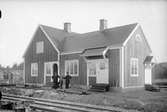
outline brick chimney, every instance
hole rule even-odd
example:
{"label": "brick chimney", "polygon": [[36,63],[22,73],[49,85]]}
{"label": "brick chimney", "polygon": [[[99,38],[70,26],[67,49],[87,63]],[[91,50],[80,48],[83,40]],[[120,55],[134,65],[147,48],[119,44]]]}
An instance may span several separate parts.
{"label": "brick chimney", "polygon": [[99,30],[102,31],[106,29],[107,29],[107,20],[103,19],[100,19],[100,23]]}
{"label": "brick chimney", "polygon": [[64,24],[64,31],[69,32],[71,32],[71,23],[67,22],[65,23]]}

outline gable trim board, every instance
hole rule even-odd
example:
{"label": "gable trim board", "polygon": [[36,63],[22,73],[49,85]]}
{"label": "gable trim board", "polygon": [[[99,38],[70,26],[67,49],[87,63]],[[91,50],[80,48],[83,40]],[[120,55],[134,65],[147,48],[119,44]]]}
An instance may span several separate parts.
{"label": "gable trim board", "polygon": [[[141,27],[140,24],[137,23],[136,27],[135,27],[126,40],[124,41],[123,46],[126,46],[127,42],[129,41],[136,30],[140,27]],[[152,51],[148,42],[145,37],[144,33],[142,34],[144,35],[143,38],[145,41],[150,51],[151,53]],[[141,28],[142,32],[144,31],[142,30]]]}
{"label": "gable trim board", "polygon": [[125,41],[124,40],[123,46],[125,46],[132,36],[139,26],[139,24],[137,24],[135,28],[133,30]]}

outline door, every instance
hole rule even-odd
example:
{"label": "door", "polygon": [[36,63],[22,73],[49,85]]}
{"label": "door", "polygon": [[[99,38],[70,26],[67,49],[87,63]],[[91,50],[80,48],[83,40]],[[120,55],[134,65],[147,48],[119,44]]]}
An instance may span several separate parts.
{"label": "door", "polygon": [[152,76],[151,72],[151,68],[145,68],[145,84],[152,84],[152,77],[151,74]]}
{"label": "door", "polygon": [[52,76],[54,75],[52,74],[58,74],[58,67],[57,63],[53,62],[47,62],[46,64],[45,62],[44,69],[44,75],[45,73],[44,78],[44,84],[46,84],[46,85],[51,83],[52,82],[53,82]]}
{"label": "door", "polygon": [[101,59],[103,60],[98,60],[96,64],[97,64],[97,72],[96,83],[103,83],[108,84],[109,82],[108,69],[108,59]]}

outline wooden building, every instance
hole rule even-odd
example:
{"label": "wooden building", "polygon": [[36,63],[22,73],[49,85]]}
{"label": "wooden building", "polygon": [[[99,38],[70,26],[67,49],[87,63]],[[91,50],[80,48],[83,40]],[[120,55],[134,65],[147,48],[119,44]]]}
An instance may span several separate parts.
{"label": "wooden building", "polygon": [[97,84],[101,83],[108,84],[113,87],[128,88],[135,87],[142,87],[146,83],[151,83],[151,72],[147,72],[152,68],[149,66],[152,60],[145,59],[151,55],[151,50],[149,45],[140,25],[137,23],[120,26],[112,28],[107,28],[107,20],[101,19],[98,31],[90,32],[82,34],[71,32],[71,23],[64,23],[64,29],[59,29],[43,25],[39,25],[30,43],[25,52],[24,57],[24,79],[26,84],[30,84],[49,85],[52,81],[52,75],[56,73],[65,76],[67,72],[72,76],[71,83],[79,85],[88,85]]}

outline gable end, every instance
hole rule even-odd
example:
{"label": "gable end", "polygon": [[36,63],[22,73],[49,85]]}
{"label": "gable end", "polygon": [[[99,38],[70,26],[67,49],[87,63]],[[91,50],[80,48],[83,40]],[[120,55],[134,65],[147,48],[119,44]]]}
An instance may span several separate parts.
{"label": "gable end", "polygon": [[28,51],[28,49],[29,49],[31,44],[34,39],[36,34],[39,29],[43,32],[46,38],[47,38],[54,48],[58,53],[59,55],[60,53],[60,51],[58,49],[53,43],[50,38],[44,30],[41,25],[39,25],[36,30],[35,33],[34,33],[32,38],[31,39],[29,44],[24,53],[23,57],[25,57],[25,56]]}

